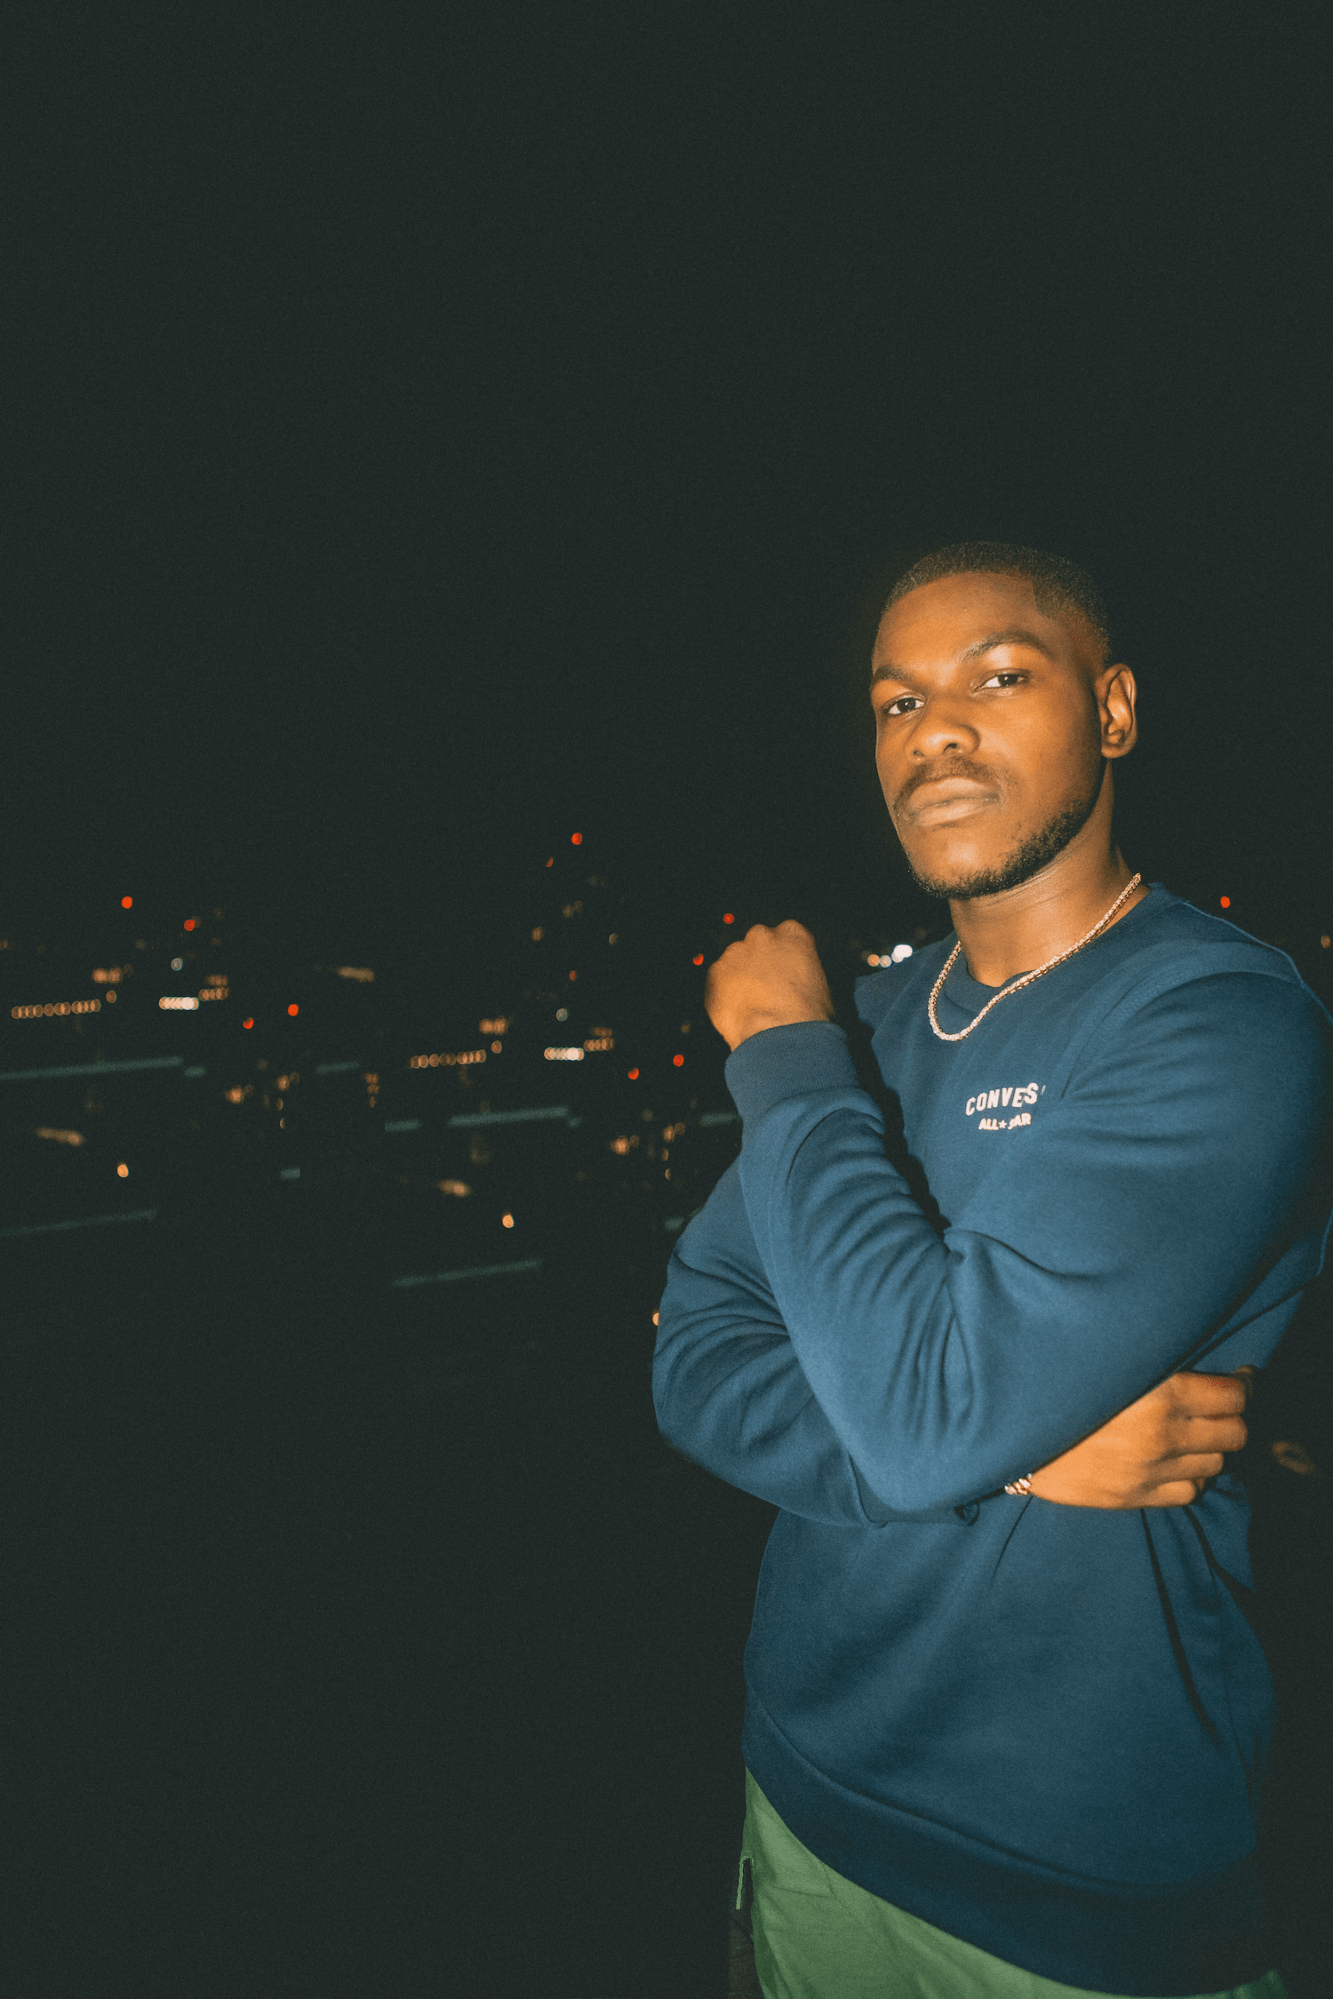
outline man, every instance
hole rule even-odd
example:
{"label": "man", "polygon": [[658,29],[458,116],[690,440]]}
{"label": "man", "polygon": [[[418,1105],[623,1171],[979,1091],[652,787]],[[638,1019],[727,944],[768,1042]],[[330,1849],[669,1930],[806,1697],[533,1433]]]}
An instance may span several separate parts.
{"label": "man", "polygon": [[1321,1262],[1333,1197],[1328,1162],[1333,1025],[1288,958],[1129,872],[1112,837],[1113,767],[1135,744],[1135,677],[1114,655],[1098,590],[1071,562],[985,542],[941,550],[899,580],[877,632],[871,690],[883,795],[916,881],[950,903],[955,936],[858,982],[855,1001],[902,1132],[861,1085],[810,934],[798,923],[754,927],[710,968],[707,1009],[731,1048],[726,1080],[743,1118],[742,1153],[678,1241],[661,1305],[653,1396],[668,1441],[725,1479],[777,1505],[746,1654],[747,1826],[757,1967],[768,1999],[1112,1995],[1281,1994],[1255,1885],[1255,1828],[1272,1725],[1272,1682],[1251,1625],[1246,1493],[1223,1459],[1243,1441],[1246,1383],[1268,1361]]}

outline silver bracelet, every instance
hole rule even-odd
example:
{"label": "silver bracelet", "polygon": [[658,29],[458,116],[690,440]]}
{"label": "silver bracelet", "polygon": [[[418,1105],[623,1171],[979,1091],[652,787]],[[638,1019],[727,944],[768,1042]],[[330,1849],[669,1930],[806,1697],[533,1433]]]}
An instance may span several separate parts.
{"label": "silver bracelet", "polygon": [[1031,1475],[1026,1475],[1013,1482],[1006,1484],[1003,1489],[1005,1493],[1017,1496],[1032,1496]]}

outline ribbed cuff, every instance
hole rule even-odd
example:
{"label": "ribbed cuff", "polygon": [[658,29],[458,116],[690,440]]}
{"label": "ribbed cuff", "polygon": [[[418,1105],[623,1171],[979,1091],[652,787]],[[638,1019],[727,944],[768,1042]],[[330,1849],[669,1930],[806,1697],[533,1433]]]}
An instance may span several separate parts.
{"label": "ribbed cuff", "polygon": [[744,1123],[751,1123],[779,1101],[820,1091],[860,1087],[844,1030],[834,1022],[810,1021],[775,1026],[750,1036],[731,1053],[725,1065],[725,1080]]}

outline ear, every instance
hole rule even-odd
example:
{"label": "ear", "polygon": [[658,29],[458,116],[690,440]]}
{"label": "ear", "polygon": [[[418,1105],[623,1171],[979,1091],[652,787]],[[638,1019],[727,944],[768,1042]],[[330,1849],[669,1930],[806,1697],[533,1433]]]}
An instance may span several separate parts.
{"label": "ear", "polygon": [[1120,758],[1129,753],[1137,742],[1136,683],[1132,670],[1121,662],[1104,668],[1094,682],[1101,736],[1101,751],[1105,758]]}

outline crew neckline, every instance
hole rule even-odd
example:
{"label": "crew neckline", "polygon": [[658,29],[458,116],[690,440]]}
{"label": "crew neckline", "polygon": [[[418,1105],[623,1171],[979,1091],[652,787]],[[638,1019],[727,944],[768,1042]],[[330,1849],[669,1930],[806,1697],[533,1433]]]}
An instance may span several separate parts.
{"label": "crew neckline", "polygon": [[[985,1005],[1026,976],[1026,972],[1018,972],[1001,986],[991,987],[974,980],[966,968],[966,956],[964,951],[950,972],[942,993],[964,1012],[974,1015]],[[1149,892],[1124,917],[1075,955],[1080,958],[1112,938],[1143,911],[1152,906],[1158,906],[1166,893],[1162,883],[1149,883]],[[956,932],[952,934],[954,943],[958,942]]]}

